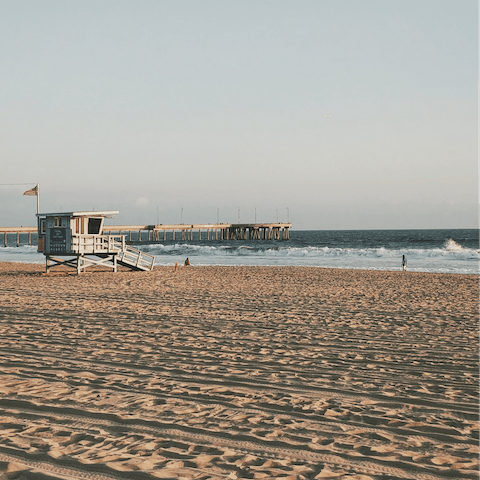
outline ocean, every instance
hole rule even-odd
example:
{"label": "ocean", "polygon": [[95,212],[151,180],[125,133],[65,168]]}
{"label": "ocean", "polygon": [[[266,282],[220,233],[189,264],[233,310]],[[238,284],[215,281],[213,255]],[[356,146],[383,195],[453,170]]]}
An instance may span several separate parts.
{"label": "ocean", "polygon": [[[202,240],[198,240],[198,232],[194,232],[194,239],[188,241],[170,240],[149,244],[140,243],[135,247],[156,256],[156,265],[173,265],[177,262],[182,265],[187,256],[192,265],[224,265],[299,266],[396,271],[401,270],[402,255],[406,256],[408,263],[408,271],[468,274],[478,274],[480,257],[479,242],[479,229],[375,230],[332,230],[298,231],[291,229],[290,239],[286,241],[275,240],[237,241],[206,240],[203,232]],[[0,249],[0,261],[44,263],[44,256],[36,251],[36,235],[32,235],[32,246],[28,245],[28,235],[20,235],[21,246],[16,247],[16,235],[9,235],[7,247],[3,247],[3,237]]]}

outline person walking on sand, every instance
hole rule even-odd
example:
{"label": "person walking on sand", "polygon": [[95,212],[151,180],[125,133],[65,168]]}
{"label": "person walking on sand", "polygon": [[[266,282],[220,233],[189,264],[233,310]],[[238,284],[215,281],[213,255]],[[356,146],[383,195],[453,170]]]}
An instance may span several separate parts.
{"label": "person walking on sand", "polygon": [[190,262],[188,258],[185,260],[184,266],[190,266]]}
{"label": "person walking on sand", "polygon": [[407,270],[407,260],[405,256],[406,255],[402,255],[402,270],[405,271]]}

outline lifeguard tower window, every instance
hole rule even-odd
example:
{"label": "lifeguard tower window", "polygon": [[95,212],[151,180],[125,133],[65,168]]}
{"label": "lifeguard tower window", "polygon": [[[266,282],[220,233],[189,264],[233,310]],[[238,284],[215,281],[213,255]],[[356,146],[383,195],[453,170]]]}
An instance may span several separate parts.
{"label": "lifeguard tower window", "polygon": [[56,227],[61,227],[61,217],[54,217],[53,226]]}
{"label": "lifeguard tower window", "polygon": [[40,234],[45,234],[46,232],[46,221],[47,220],[43,219],[41,220],[40,221]]}
{"label": "lifeguard tower window", "polygon": [[88,221],[88,234],[100,234],[101,223],[102,223],[101,219],[97,218],[89,218]]}

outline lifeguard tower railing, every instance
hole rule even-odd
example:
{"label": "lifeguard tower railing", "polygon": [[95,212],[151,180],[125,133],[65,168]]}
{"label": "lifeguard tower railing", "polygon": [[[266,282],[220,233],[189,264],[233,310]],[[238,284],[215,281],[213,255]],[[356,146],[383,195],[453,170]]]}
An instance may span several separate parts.
{"label": "lifeguard tower railing", "polygon": [[71,252],[81,254],[112,253],[116,253],[126,248],[125,235],[114,235],[92,234],[77,234],[72,235],[71,246]]}

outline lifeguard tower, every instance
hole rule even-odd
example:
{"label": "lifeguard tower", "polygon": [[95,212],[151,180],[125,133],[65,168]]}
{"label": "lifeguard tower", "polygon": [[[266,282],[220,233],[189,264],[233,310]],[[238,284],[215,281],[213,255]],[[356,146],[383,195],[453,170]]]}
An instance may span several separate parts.
{"label": "lifeguard tower", "polygon": [[76,268],[78,275],[89,266],[107,266],[117,272],[117,265],[123,265],[134,270],[149,271],[153,269],[155,258],[126,244],[125,235],[106,235],[102,234],[105,218],[110,218],[119,213],[118,211],[44,213],[37,214],[38,240],[38,251],[43,252],[46,258],[46,273],[54,266],[63,265]]}

